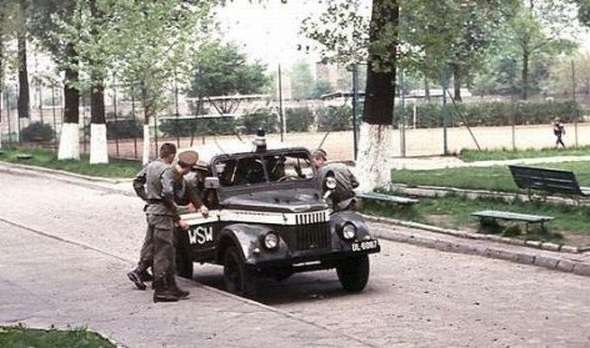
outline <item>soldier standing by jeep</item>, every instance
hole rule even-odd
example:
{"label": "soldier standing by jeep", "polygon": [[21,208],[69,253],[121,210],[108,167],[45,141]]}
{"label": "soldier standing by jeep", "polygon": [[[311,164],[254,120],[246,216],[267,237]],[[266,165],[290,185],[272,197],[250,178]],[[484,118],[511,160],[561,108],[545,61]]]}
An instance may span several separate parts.
{"label": "soldier standing by jeep", "polygon": [[333,208],[335,211],[346,210],[355,210],[357,201],[354,189],[359,186],[359,184],[356,178],[352,173],[347,166],[341,163],[327,163],[327,153],[322,149],[318,149],[313,152],[311,157],[312,165],[318,170],[320,181],[322,184],[322,190],[326,190],[324,184],[327,177],[333,177],[336,182],[336,186],[330,197],[331,197],[333,204]]}
{"label": "soldier standing by jeep", "polygon": [[183,230],[188,230],[188,224],[179,218],[175,202],[179,189],[183,189],[183,176],[188,173],[198,159],[198,153],[191,151],[184,152],[179,155],[178,161],[174,166],[170,166],[176,154],[176,147],[172,144],[168,143],[161,146],[160,159],[150,163],[139,173],[134,182],[134,187],[138,195],[145,200],[147,204],[145,208],[148,226],[146,237],[137,268],[127,274],[139,289],[145,289],[145,284],[147,269],[153,256],[154,291],[154,302],[167,301],[175,301],[188,296],[188,292],[177,287],[175,280],[175,267],[174,230],[176,224]]}

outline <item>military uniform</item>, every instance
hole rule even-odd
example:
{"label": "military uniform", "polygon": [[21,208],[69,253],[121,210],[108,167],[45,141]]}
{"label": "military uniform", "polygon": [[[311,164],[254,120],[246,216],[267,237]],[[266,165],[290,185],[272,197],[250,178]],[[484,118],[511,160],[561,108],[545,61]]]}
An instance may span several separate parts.
{"label": "military uniform", "polygon": [[[147,165],[136,177],[134,181],[134,188],[138,196],[146,201],[145,211],[148,226],[137,269],[129,274],[130,279],[140,288],[142,288],[142,281],[137,282],[133,277],[133,273],[140,274],[152,266],[154,280],[153,287],[156,291],[154,295],[154,300],[173,300],[187,296],[188,292],[178,289],[175,280],[175,240],[174,235],[175,225],[180,219],[177,209],[176,202],[180,198],[184,198],[187,194],[187,188],[182,175],[175,166],[171,166],[160,160],[156,160]],[[184,155],[184,162],[196,160],[197,154],[192,151],[188,158]],[[183,154],[179,155],[179,160],[183,161]],[[161,293],[167,294],[160,298]]]}
{"label": "military uniform", "polygon": [[329,163],[320,167],[318,173],[320,181],[322,184],[322,189],[324,189],[323,185],[327,176],[333,176],[336,181],[336,187],[330,197],[331,197],[334,206],[334,210],[338,210],[355,209],[357,200],[354,189],[359,186],[358,181],[347,166],[341,163]]}

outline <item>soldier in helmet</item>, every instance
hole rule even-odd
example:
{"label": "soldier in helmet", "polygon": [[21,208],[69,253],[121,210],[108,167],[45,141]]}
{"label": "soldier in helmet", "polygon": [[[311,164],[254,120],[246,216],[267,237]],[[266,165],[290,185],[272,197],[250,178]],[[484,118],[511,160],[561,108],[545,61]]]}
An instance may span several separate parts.
{"label": "soldier in helmet", "polygon": [[312,154],[311,158],[312,164],[318,171],[318,173],[323,190],[326,188],[324,184],[327,177],[333,177],[336,181],[336,187],[331,195],[334,210],[347,210],[356,208],[357,201],[354,189],[359,186],[359,184],[356,178],[347,166],[341,163],[327,163],[327,153],[322,149],[317,149]]}
{"label": "soldier in helmet", "polygon": [[[144,210],[146,211],[148,227],[137,268],[127,274],[139,289],[145,289],[144,281],[149,281],[148,267],[152,266],[153,274],[154,302],[167,301],[177,301],[188,296],[188,292],[179,288],[175,280],[175,265],[174,230],[177,226],[183,230],[188,230],[188,224],[179,218],[176,202],[180,196],[185,194],[186,188],[183,178],[198,160],[198,154],[193,151],[187,151],[179,154],[177,163],[172,165],[176,152],[175,144],[167,143],[162,145],[159,159],[150,163],[139,173],[134,181],[134,187],[136,192],[147,204]],[[206,215],[206,207],[201,207],[201,214]]]}

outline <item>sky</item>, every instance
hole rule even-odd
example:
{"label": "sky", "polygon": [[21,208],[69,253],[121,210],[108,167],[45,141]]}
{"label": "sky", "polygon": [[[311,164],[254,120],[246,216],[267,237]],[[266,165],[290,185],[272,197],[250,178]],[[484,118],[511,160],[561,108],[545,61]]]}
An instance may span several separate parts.
{"label": "sky", "polygon": [[[287,0],[285,5],[281,0],[267,0],[265,5],[261,5],[255,0],[233,0],[224,7],[218,9],[217,18],[220,23],[225,39],[238,43],[249,57],[261,60],[270,65],[280,64],[288,66],[300,60],[313,63],[319,60],[319,54],[313,50],[313,42],[309,41],[299,33],[302,20],[311,14],[316,14],[323,10],[322,0]],[[586,51],[590,51],[590,33],[581,33],[578,39],[581,45]],[[312,52],[308,53],[296,50],[297,44],[308,45],[312,48]],[[368,9],[372,0],[362,0],[364,7]]]}

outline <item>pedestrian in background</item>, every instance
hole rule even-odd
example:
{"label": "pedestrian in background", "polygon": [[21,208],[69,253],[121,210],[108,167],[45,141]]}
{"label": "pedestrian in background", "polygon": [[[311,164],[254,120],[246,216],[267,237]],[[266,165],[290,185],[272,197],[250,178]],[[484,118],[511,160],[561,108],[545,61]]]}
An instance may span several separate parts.
{"label": "pedestrian in background", "polygon": [[562,147],[565,148],[565,145],[562,139],[562,136],[565,135],[565,130],[564,125],[560,122],[560,118],[555,118],[554,122],[553,123],[553,130],[554,134],[556,137],[556,141],[555,146],[557,147],[561,144]]}

